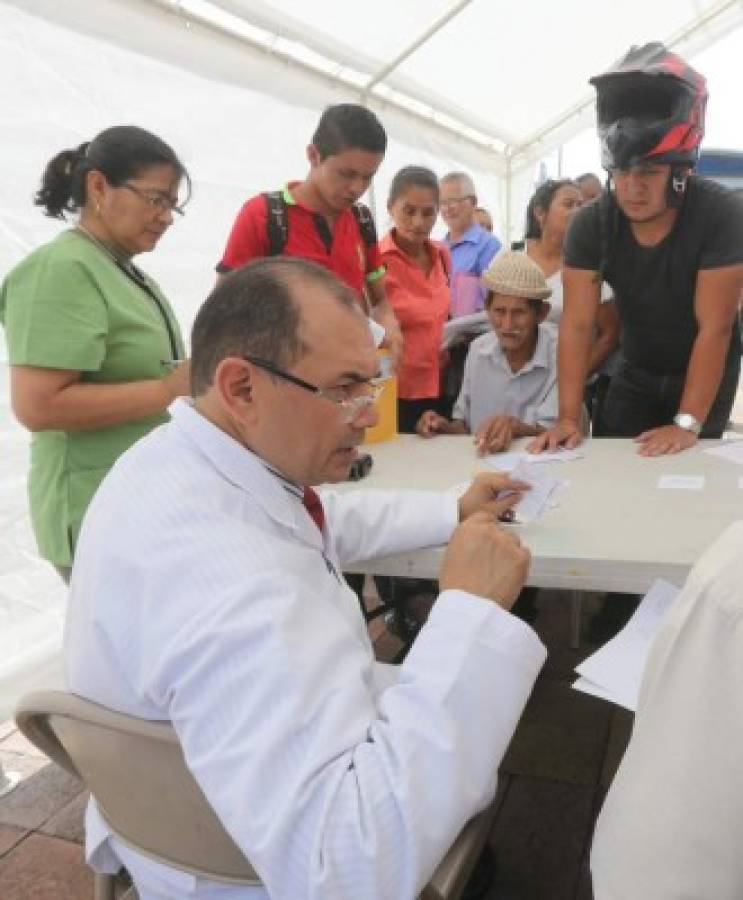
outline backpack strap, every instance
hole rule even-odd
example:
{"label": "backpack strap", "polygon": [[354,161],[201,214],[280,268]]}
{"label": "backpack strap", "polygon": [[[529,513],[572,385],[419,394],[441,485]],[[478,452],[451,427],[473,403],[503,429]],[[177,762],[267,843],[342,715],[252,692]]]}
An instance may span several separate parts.
{"label": "backpack strap", "polygon": [[288,239],[288,215],[287,206],[281,190],[263,193],[266,202],[267,214],[267,235],[269,243],[269,256],[277,256],[282,254]]}
{"label": "backpack strap", "polygon": [[368,207],[360,203],[355,203],[351,208],[358,224],[360,233],[366,246],[372,246],[377,243],[377,235],[374,221],[371,212]]}

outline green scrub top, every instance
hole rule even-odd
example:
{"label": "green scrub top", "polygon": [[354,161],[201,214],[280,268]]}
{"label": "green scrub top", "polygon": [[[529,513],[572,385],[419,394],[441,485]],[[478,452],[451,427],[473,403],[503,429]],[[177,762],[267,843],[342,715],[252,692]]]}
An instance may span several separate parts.
{"label": "green scrub top", "polygon": [[[169,372],[174,348],[179,359],[184,357],[183,341],[174,314],[155,282],[143,275],[146,284],[161,302],[162,313],[154,299],[102,249],[81,233],[70,229],[29,255],[10,272],[0,290],[0,321],[5,327],[10,365],[81,371],[83,383],[104,384],[162,378]],[[95,490],[118,457],[138,439],[169,418],[164,412],[110,427],[81,431],[43,431],[33,433],[28,488],[31,518],[40,554],[57,566],[70,566],[82,519]],[[170,322],[171,339],[164,317]]]}

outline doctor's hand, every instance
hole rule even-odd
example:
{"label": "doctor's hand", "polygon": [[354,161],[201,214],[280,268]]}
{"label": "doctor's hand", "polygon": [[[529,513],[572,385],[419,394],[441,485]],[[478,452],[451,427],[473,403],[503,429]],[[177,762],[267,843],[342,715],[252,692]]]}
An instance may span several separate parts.
{"label": "doctor's hand", "polygon": [[[496,472],[483,472],[476,475],[471,485],[458,501],[459,515],[459,521],[462,522],[477,512],[484,511],[489,513],[492,518],[498,519],[502,517],[507,520],[507,513],[520,498],[523,491],[530,489],[530,485],[524,482],[512,480],[508,475]],[[501,492],[509,492],[509,496],[497,498]]]}
{"label": "doctor's hand", "polygon": [[579,423],[565,419],[559,421],[551,428],[533,439],[526,447],[527,452],[534,453],[540,453],[545,451],[553,452],[562,447],[569,449],[577,447],[583,440],[583,435]]}
{"label": "doctor's hand", "polygon": [[527,576],[530,559],[530,552],[522,546],[517,536],[498,527],[490,514],[478,511],[455,529],[446,551],[439,576],[440,590],[461,590],[494,601],[506,610],[510,609],[521,591]]}

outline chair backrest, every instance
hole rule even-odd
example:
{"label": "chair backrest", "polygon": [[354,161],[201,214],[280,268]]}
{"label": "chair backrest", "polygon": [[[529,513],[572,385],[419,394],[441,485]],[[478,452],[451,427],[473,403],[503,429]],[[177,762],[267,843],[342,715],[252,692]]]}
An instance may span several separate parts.
{"label": "chair backrest", "polygon": [[95,798],[100,812],[115,834],[131,847],[158,861],[212,880],[238,884],[260,884],[259,878],[236,844],[225,830],[186,765],[177,736],[169,722],[145,720],[109,710],[95,703],[65,692],[43,691],[25,696],[16,711],[16,721],[22,733],[53,760],[85,783]]}
{"label": "chair backrest", "polygon": [[[84,782],[94,796],[101,813],[113,832],[126,844],[157,861],[211,880],[237,884],[261,884],[258,876],[220,822],[187,767],[176,735],[169,722],[145,720],[113,711],[72,694],[58,691],[41,691],[24,696],[16,710],[16,721],[21,732],[50,758]],[[460,898],[493,823],[497,804],[493,804],[468,822],[420,895],[421,900],[456,900]]]}

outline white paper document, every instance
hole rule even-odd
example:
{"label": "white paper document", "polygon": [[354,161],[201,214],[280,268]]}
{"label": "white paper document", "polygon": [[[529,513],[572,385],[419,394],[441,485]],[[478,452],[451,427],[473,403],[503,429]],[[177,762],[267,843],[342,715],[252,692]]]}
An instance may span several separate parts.
{"label": "white paper document", "polygon": [[659,489],[672,490],[700,490],[704,487],[705,481],[705,476],[699,475],[672,475],[668,474],[660,477],[657,486]]}
{"label": "white paper document", "polygon": [[522,497],[513,508],[515,522],[525,524],[540,518],[551,505],[551,499],[561,484],[560,480],[553,477],[540,467],[521,463],[511,471],[510,476],[513,480],[522,481],[530,485],[531,489],[523,493]]}
{"label": "white paper document", "polygon": [[444,324],[441,346],[442,350],[449,349],[461,335],[478,335],[490,330],[491,326],[487,313],[483,311],[451,319]]}
{"label": "white paper document", "polygon": [[[680,593],[680,589],[671,583],[656,579],[625,627],[610,641],[576,667],[576,672],[581,676],[572,686],[578,690],[601,697],[633,711],[636,709],[642,675],[651,645],[664,617]],[[610,595],[604,602],[611,602]]]}
{"label": "white paper document", "polygon": [[703,452],[716,457],[741,465],[743,465],[743,440],[729,440],[716,447],[703,450]]}
{"label": "white paper document", "polygon": [[570,450],[560,450],[550,453],[532,454],[522,450],[518,451],[510,451],[486,455],[483,460],[488,467],[503,472],[511,472],[519,465],[523,463],[534,465],[559,461],[563,462],[586,457],[585,451],[577,448]]}

